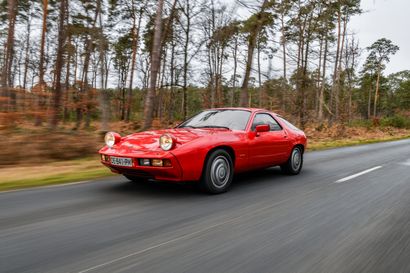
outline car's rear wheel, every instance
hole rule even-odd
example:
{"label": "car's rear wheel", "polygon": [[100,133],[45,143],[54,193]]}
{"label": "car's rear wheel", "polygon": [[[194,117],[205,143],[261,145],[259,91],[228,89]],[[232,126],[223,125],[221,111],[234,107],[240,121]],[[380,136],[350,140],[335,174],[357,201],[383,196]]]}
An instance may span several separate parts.
{"label": "car's rear wheel", "polygon": [[232,181],[234,172],[233,167],[232,159],[229,153],[222,149],[219,149],[212,152],[209,156],[205,163],[202,177],[200,182],[200,186],[202,190],[208,193],[215,194],[226,192],[230,185]]}
{"label": "car's rear wheel", "polygon": [[281,169],[284,173],[288,174],[293,175],[299,174],[302,168],[303,164],[303,153],[301,148],[297,146],[295,147],[294,147],[290,156],[288,160],[285,164],[281,165]]}

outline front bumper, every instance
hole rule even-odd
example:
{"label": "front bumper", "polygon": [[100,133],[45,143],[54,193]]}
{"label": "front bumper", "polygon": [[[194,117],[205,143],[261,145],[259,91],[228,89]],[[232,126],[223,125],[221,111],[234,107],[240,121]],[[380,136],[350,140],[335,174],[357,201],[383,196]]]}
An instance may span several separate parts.
{"label": "front bumper", "polygon": [[[100,156],[102,164],[109,168],[112,172],[131,176],[144,178],[151,179],[169,181],[176,181],[174,182],[182,181],[183,174],[182,173],[182,169],[177,159],[171,152],[157,153],[144,152],[144,153],[139,152],[138,154],[118,154],[118,152],[113,151],[109,151],[101,152],[100,150],[100,155],[103,155],[107,156],[107,160],[103,160]],[[139,165],[139,159],[166,159],[171,162],[171,166],[156,167],[154,166],[143,166]],[[115,165],[111,164],[110,158],[111,156],[120,157],[132,158],[132,167],[120,166]]]}

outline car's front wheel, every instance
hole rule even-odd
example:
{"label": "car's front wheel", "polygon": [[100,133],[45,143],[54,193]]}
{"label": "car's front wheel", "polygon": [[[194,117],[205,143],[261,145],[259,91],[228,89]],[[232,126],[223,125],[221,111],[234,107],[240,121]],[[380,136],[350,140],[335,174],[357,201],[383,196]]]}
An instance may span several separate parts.
{"label": "car's front wheel", "polygon": [[299,174],[302,168],[303,164],[303,153],[301,148],[297,146],[295,147],[294,147],[290,156],[288,160],[285,164],[281,165],[281,169],[284,173],[288,174],[293,175]]}
{"label": "car's front wheel", "polygon": [[215,194],[226,192],[230,185],[232,181],[234,172],[233,167],[232,159],[229,153],[222,149],[219,149],[212,152],[209,156],[205,163],[203,174],[201,179],[200,184],[201,189],[208,193]]}

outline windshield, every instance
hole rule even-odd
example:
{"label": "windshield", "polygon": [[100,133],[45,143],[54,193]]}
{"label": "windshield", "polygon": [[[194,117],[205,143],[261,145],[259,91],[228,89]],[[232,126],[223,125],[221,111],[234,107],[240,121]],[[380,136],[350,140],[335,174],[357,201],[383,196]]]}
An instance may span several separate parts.
{"label": "windshield", "polygon": [[188,120],[179,125],[178,128],[190,127],[191,128],[224,128],[232,130],[245,130],[248,121],[251,114],[249,111],[242,110],[222,109],[216,110],[207,110],[200,113],[194,116]]}

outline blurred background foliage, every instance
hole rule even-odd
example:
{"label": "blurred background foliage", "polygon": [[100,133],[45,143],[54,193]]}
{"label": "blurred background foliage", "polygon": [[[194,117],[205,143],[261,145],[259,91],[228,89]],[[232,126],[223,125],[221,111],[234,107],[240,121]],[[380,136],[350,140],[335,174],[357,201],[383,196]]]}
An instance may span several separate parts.
{"label": "blurred background foliage", "polygon": [[14,164],[20,162],[40,162],[81,157],[94,154],[101,145],[103,133],[112,129],[124,134],[146,129],[172,126],[204,108],[236,106],[265,108],[280,113],[305,130],[311,139],[321,141],[356,137],[364,139],[407,134],[410,127],[410,70],[389,75],[384,72],[391,58],[399,49],[391,40],[381,38],[365,48],[361,47],[356,36],[349,28],[350,19],[362,13],[359,0],[299,0],[227,1],[205,0],[98,0],[94,1],[80,0],[0,0],[0,132],[4,141],[0,142],[1,164]]}

